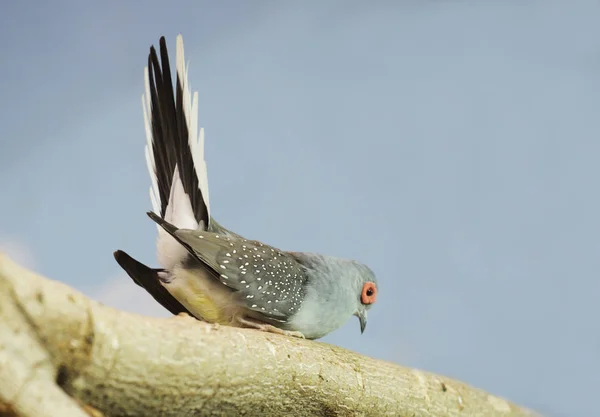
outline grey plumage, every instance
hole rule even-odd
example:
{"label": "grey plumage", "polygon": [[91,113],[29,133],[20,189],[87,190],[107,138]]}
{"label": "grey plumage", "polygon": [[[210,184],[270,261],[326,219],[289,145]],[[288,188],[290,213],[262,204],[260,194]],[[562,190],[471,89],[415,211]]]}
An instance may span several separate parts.
{"label": "grey plumage", "polygon": [[197,93],[191,96],[183,52],[183,41],[180,34],[177,39],[175,92],[172,83],[165,38],[160,39],[160,60],[152,46],[145,73],[146,93],[142,100],[147,138],[146,157],[152,184],[150,195],[154,211],[147,214],[159,225],[157,245],[160,269],[152,269],[140,263],[122,251],[115,252],[115,258],[133,280],[148,291],[157,301],[174,314],[186,312],[201,320],[310,338],[320,338],[341,326],[354,314],[360,319],[362,333],[366,324],[368,311],[376,300],[377,282],[375,275],[368,267],[358,262],[318,254],[284,251],[261,242],[247,239],[221,226],[211,215],[208,194],[208,183],[204,158],[203,129],[198,136]]}
{"label": "grey plumage", "polygon": [[313,339],[320,338],[344,325],[351,316],[355,314],[359,319],[362,333],[366,326],[367,314],[375,300],[371,303],[362,303],[361,298],[362,290],[367,286],[372,286],[376,293],[378,283],[375,275],[372,270],[365,265],[355,261],[321,254],[301,252],[290,252],[304,268],[308,277],[305,287],[306,294],[303,301],[301,309],[285,324],[284,328],[301,332],[306,338]]}
{"label": "grey plumage", "polygon": [[305,294],[305,284],[308,277],[302,265],[290,255],[258,241],[251,241],[241,237],[196,230],[177,229],[152,212],[147,214],[180,243],[198,260],[211,269],[216,278],[224,285],[237,292],[239,301],[248,309],[266,317],[260,317],[268,321],[274,320],[284,323],[299,309]]}
{"label": "grey plumage", "polygon": [[[187,249],[192,258],[187,260],[189,268],[194,268],[197,261],[209,267],[216,278],[224,285],[236,292],[237,299],[251,317],[274,324],[283,329],[302,333],[306,338],[319,338],[341,326],[353,313],[364,320],[371,305],[363,305],[360,298],[361,290],[365,282],[378,283],[375,275],[367,266],[352,260],[347,260],[319,254],[283,251],[258,241],[251,241],[238,236],[221,235],[203,231],[178,229],[150,211],[150,217]],[[365,325],[361,321],[362,331]]]}

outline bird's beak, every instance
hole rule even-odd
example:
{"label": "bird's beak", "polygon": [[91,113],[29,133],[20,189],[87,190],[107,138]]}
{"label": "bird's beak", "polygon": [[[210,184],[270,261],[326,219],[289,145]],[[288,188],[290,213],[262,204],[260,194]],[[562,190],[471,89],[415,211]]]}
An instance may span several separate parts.
{"label": "bird's beak", "polygon": [[366,329],[367,319],[367,311],[365,310],[359,310],[361,311],[357,311],[354,315],[357,316],[360,322],[361,334],[364,333],[365,327]]}

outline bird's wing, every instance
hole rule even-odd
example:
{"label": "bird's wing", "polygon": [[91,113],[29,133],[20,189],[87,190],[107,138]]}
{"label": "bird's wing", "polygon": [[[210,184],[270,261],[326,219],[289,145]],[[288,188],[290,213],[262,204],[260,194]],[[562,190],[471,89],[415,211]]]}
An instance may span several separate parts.
{"label": "bird's wing", "polygon": [[[149,48],[148,66],[144,70],[145,82],[145,93],[142,98],[147,145],[145,150],[147,164],[152,183],[150,194],[154,212],[163,219],[179,228],[209,230],[211,221],[206,163],[204,159],[204,133],[202,128],[198,133],[198,92],[192,95],[187,77],[183,40],[180,34],[176,42],[176,81],[174,89],[165,37],[160,38],[160,60],[154,47]],[[157,245],[159,262],[163,268],[170,269],[188,255],[187,251],[175,240],[159,227]]]}
{"label": "bird's wing", "polygon": [[265,316],[270,319],[284,322],[298,310],[304,297],[306,272],[300,264],[280,250],[257,241],[252,241],[235,236],[221,235],[204,231],[179,229],[152,213],[148,213],[150,217],[187,249],[189,253],[213,271],[213,275],[224,285],[239,293],[239,300],[248,309]]}

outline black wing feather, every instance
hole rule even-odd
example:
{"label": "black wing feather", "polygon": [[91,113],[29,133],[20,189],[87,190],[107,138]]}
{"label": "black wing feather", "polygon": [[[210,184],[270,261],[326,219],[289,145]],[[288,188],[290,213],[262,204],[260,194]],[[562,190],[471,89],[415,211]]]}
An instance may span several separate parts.
{"label": "black wing feather", "polygon": [[155,162],[161,209],[160,215],[164,218],[170,194],[175,166],[179,167],[178,171],[184,190],[190,199],[195,218],[198,223],[204,222],[205,228],[209,223],[208,210],[199,187],[199,183],[188,141],[187,117],[195,117],[195,115],[185,115],[183,100],[183,82],[177,73],[176,86],[176,91],[174,92],[168,53],[165,38],[161,36],[160,43],[160,62],[154,47],[151,47],[148,59],[149,79],[153,143],[153,157]]}

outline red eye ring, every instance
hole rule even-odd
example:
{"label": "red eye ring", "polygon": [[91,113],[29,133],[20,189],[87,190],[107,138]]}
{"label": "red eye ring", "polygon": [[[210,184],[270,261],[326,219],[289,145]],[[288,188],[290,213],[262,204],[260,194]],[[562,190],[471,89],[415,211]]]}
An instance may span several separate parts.
{"label": "red eye ring", "polygon": [[362,304],[369,305],[375,303],[377,296],[377,288],[375,283],[369,281],[364,283],[361,294],[361,300]]}

